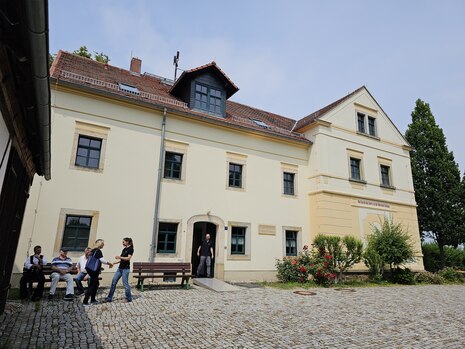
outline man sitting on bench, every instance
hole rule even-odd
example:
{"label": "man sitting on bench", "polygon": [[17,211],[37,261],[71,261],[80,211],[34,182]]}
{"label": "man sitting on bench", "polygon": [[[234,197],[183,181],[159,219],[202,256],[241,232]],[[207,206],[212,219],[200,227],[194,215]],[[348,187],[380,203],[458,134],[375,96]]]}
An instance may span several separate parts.
{"label": "man sitting on bench", "polygon": [[43,266],[47,264],[45,257],[41,253],[41,246],[34,246],[34,255],[29,256],[26,260],[23,271],[23,275],[20,281],[20,298],[24,299],[28,297],[28,285],[33,281],[37,281],[37,286],[32,296],[32,301],[36,301],[41,299],[43,294],[45,279],[44,275],[42,271]]}
{"label": "man sitting on bench", "polygon": [[51,280],[50,293],[48,297],[49,300],[53,300],[56,289],[59,280],[65,280],[67,284],[66,289],[66,294],[64,299],[68,301],[73,301],[74,297],[73,276],[69,273],[73,270],[73,264],[71,259],[67,257],[68,248],[62,247],[60,251],[60,256],[53,258],[51,268],[54,271],[51,275]]}

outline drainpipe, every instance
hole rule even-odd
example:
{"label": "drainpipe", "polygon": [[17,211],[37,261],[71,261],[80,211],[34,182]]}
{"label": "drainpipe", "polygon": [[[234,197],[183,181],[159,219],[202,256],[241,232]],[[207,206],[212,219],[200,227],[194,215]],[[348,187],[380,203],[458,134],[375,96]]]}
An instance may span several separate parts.
{"label": "drainpipe", "polygon": [[150,247],[150,256],[149,261],[154,263],[155,253],[155,247],[156,239],[158,231],[158,218],[159,208],[161,189],[161,184],[162,172],[164,160],[164,141],[165,137],[166,115],[167,110],[168,109],[164,108],[163,115],[162,127],[161,132],[161,139],[159,160],[159,164],[157,182],[156,196],[154,216],[154,220],[152,237],[152,241]]}

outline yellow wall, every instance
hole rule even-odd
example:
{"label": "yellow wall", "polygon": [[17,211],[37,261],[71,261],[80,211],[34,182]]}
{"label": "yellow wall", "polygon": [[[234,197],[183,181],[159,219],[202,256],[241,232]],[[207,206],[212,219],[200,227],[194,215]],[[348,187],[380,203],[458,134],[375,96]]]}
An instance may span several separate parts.
{"label": "yellow wall", "polygon": [[[167,112],[165,149],[184,153],[183,178],[179,181],[162,179],[159,218],[163,222],[179,223],[176,254],[155,255],[157,261],[191,261],[194,223],[205,221],[215,224],[217,228],[215,268],[216,276],[228,280],[272,279],[275,274],[275,260],[284,256],[284,230],[290,229],[299,231],[298,245],[310,244],[316,234],[323,233],[366,237],[370,230],[370,225],[386,212],[407,226],[417,249],[420,245],[409,159],[405,141],[367,92],[363,91],[326,115],[322,123],[308,129],[305,135],[314,142],[312,146],[282,139],[210,124]],[[49,259],[57,255],[60,248],[66,214],[86,214],[94,217],[90,240],[102,237],[106,242],[104,253],[109,259],[121,252],[121,238],[129,236],[134,239],[135,248],[134,261],[148,261],[152,234],[161,134],[162,112],[60,88],[52,91],[52,181],[46,182],[35,176],[26,210],[13,272],[19,275],[27,255],[37,243],[42,245],[44,255]],[[102,160],[99,170],[85,170],[74,166],[77,138],[81,131],[103,139]],[[376,115],[380,138],[376,139],[360,136],[355,129],[355,112],[364,106]],[[239,257],[230,255],[230,232],[233,225],[247,225],[248,255]],[[363,152],[363,168],[366,184],[361,185],[348,180],[348,152]],[[239,190],[228,189],[228,161],[241,163],[244,167],[245,187]],[[391,161],[395,190],[387,190],[379,187],[379,161]],[[296,173],[296,196],[283,195],[283,171]],[[69,252],[75,262],[81,252]],[[373,206],[373,202],[380,202],[390,207]],[[420,258],[414,269],[423,269]]]}

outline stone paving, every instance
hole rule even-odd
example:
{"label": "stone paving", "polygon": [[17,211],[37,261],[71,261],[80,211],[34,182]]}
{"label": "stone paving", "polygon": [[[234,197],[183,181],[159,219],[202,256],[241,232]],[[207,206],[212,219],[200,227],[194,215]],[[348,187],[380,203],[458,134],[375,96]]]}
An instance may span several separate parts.
{"label": "stone paving", "polygon": [[[299,295],[290,290],[266,288],[243,288],[236,292],[218,293],[196,287],[186,290],[176,288],[150,289],[141,293],[135,290],[133,303],[123,303],[124,290],[118,288],[114,302],[83,308],[81,298],[72,302],[58,300],[33,303],[8,302],[6,313],[0,317],[0,348],[223,348],[465,348],[465,286],[435,286],[421,286],[358,288],[354,292],[340,291],[333,289],[311,289],[316,295]],[[107,290],[103,290],[99,298],[103,298]]]}

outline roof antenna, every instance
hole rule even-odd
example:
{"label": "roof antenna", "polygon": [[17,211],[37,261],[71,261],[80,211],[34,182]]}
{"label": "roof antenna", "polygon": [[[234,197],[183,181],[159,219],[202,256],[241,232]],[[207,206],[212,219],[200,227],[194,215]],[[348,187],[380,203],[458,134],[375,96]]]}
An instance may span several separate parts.
{"label": "roof antenna", "polygon": [[174,81],[176,81],[177,76],[178,64],[180,54],[178,50],[177,53],[174,57],[173,60],[173,64],[175,67],[174,77]]}

